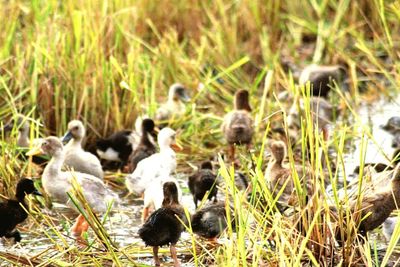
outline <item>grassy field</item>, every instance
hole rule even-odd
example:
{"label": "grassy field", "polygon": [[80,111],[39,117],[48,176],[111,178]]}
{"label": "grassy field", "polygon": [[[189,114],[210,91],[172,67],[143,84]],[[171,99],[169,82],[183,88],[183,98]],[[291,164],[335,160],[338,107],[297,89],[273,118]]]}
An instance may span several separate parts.
{"label": "grassy field", "polygon": [[[63,135],[69,119],[78,118],[84,121],[88,135],[86,146],[91,151],[95,139],[125,128],[133,128],[136,117],[143,114],[153,116],[160,103],[166,99],[169,85],[175,82],[183,83],[189,88],[192,99],[184,116],[173,123],[171,128],[180,129],[179,138],[185,147],[184,153],[178,155],[178,172],[189,173],[190,165],[224,151],[225,145],[220,129],[223,115],[232,108],[233,93],[240,88],[249,89],[256,126],[253,153],[241,153],[241,170],[248,174],[253,185],[249,199],[232,184],[232,167],[221,162],[220,172],[225,182],[223,189],[231,199],[235,210],[236,227],[223,234],[230,241],[213,249],[194,236],[179,245],[179,251],[189,263],[198,266],[284,266],[315,265],[329,266],[344,265],[384,265],[393,261],[391,257],[400,234],[399,228],[384,253],[378,253],[376,241],[362,243],[355,242],[356,234],[349,229],[348,240],[341,249],[333,240],[328,205],[333,202],[340,210],[342,205],[337,194],[339,174],[347,175],[348,170],[344,170],[344,155],[350,151],[353,138],[373,139],[370,129],[362,124],[357,112],[359,105],[372,102],[381,97],[389,100],[397,95],[400,82],[400,2],[379,0],[345,0],[271,1],[249,0],[236,1],[218,0],[214,1],[178,0],[48,1],[0,1],[0,99],[0,119],[4,124],[13,114],[22,113],[32,118],[32,136]],[[331,99],[345,110],[341,120],[336,123],[329,143],[325,143],[312,125],[310,115],[305,112],[297,146],[310,155],[311,161],[301,163],[312,166],[314,185],[322,192],[306,204],[298,203],[295,216],[284,216],[276,211],[275,202],[267,188],[264,176],[266,161],[264,154],[275,126],[286,125],[285,115],[292,103],[281,97],[282,93],[308,98],[295,85],[299,70],[311,63],[343,65],[348,73],[349,91],[336,90]],[[93,246],[81,251],[69,242],[57,223],[71,224],[69,219],[40,211],[45,208],[34,201],[29,222],[23,225],[22,232],[30,232],[32,236],[48,236],[52,243],[51,248],[21,257],[0,251],[0,261],[39,266],[133,266],[143,252],[151,251],[140,243],[120,247],[114,243],[100,221],[89,213]],[[0,170],[0,194],[5,197],[12,197],[19,177],[35,174],[35,166],[17,159],[18,149],[2,135]],[[336,171],[324,172],[318,155],[329,148],[334,150],[335,157],[327,159],[337,165]],[[117,186],[122,185],[120,174],[109,174],[108,181]],[[217,76],[201,73],[205,65],[212,65],[218,72]],[[329,198],[325,192],[324,178],[333,184],[333,193]],[[303,231],[299,232],[292,221],[302,221]],[[293,151],[289,150],[290,164],[295,164]],[[338,222],[339,226],[350,223],[343,217]],[[226,82],[219,84],[216,78],[221,78]],[[22,245],[28,247],[33,238]],[[206,86],[202,89],[198,86],[200,82]],[[78,192],[77,203],[82,202]]]}

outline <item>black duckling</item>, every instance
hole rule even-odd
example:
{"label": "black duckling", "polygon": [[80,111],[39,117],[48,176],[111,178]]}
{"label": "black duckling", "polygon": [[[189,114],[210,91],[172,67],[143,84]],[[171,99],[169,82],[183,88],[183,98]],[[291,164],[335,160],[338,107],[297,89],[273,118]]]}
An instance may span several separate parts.
{"label": "black duckling", "polygon": [[229,151],[228,155],[229,159],[233,161],[235,157],[235,145],[246,145],[249,149],[251,144],[254,131],[253,120],[251,116],[251,108],[249,104],[249,92],[246,90],[239,90],[235,95],[234,110],[226,114],[223,121],[222,126],[222,131],[228,143],[229,147]]}
{"label": "black duckling", "polygon": [[0,204],[0,237],[13,238],[17,242],[21,241],[21,237],[19,232],[15,229],[16,225],[22,223],[29,216],[24,209],[28,210],[29,208],[25,200],[25,195],[28,194],[41,195],[36,189],[32,180],[24,178],[19,181],[17,185],[15,199],[6,200],[6,201]]}
{"label": "black duckling", "polygon": [[145,158],[146,158],[157,152],[156,151],[156,146],[155,141],[157,134],[155,129],[155,125],[153,120],[147,118],[142,121],[142,135],[138,147],[133,152],[130,156],[128,162],[128,168],[131,173],[135,170],[138,163]]}
{"label": "black duckling", "polygon": [[381,128],[393,134],[397,132],[400,132],[400,117],[398,116],[394,116],[390,118],[389,119],[386,124],[381,126]]}
{"label": "black duckling", "polygon": [[175,245],[178,241],[184,228],[180,220],[184,221],[185,223],[186,219],[183,208],[179,203],[178,198],[178,189],[174,182],[166,182],[163,186],[164,199],[161,208],[157,210],[149,217],[145,223],[139,230],[139,237],[145,242],[146,246],[152,246],[153,250],[155,265],[160,266],[160,261],[158,257],[158,250],[160,246],[170,245],[170,251],[174,262],[174,266],[176,267],[180,266],[177,256]]}
{"label": "black duckling", "polygon": [[[207,206],[199,210],[192,216],[191,221],[192,231],[202,237],[215,241],[216,238],[225,230],[228,225],[227,212],[226,207],[224,202],[219,202]],[[234,220],[231,216],[231,224],[234,228]],[[232,210],[230,215],[233,216]]]}
{"label": "black duckling", "polygon": [[188,184],[189,189],[192,194],[196,209],[198,205],[198,201],[201,201],[205,195],[207,191],[209,191],[208,198],[210,201],[213,197],[215,203],[217,200],[217,193],[218,191],[216,177],[215,173],[213,171],[213,167],[211,161],[204,161],[201,165],[198,171],[194,174],[189,177]]}
{"label": "black duckling", "polygon": [[336,81],[338,83],[342,81],[344,77],[345,73],[344,69],[339,66],[321,66],[313,64],[308,66],[301,72],[299,80],[299,85],[305,85],[309,80],[311,88],[311,96],[317,96],[326,98],[331,89],[333,85],[333,81]]}
{"label": "black duckling", "polygon": [[112,134],[108,138],[100,139],[96,140],[96,151],[100,158],[104,159],[104,160],[120,162],[120,166],[121,168],[126,165],[134,147],[138,144],[138,139],[139,139],[138,135],[135,131],[129,130],[122,130]]}

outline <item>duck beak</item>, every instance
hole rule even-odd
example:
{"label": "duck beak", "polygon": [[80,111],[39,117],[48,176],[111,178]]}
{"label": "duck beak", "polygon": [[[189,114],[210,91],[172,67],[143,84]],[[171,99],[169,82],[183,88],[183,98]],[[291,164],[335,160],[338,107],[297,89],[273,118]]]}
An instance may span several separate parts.
{"label": "duck beak", "polygon": [[30,149],[25,155],[29,156],[33,156],[37,155],[44,154],[43,150],[39,147],[34,147]]}
{"label": "duck beak", "polygon": [[42,196],[43,196],[38,190],[34,190],[32,193],[33,195]]}
{"label": "duck beak", "polygon": [[157,134],[161,131],[160,130],[158,127],[154,127],[153,131]]}
{"label": "duck beak", "polygon": [[171,144],[171,148],[176,152],[179,152],[183,150],[183,146],[181,145],[177,142]]}
{"label": "duck beak", "polygon": [[61,141],[65,144],[66,143],[70,141],[73,137],[72,133],[69,131],[68,130],[64,136],[63,136]]}
{"label": "duck beak", "polygon": [[189,95],[188,95],[186,90],[183,90],[179,95],[180,99],[185,102],[189,102],[191,99]]}
{"label": "duck beak", "polygon": [[13,126],[13,124],[11,123],[7,123],[7,124],[3,126],[3,132],[8,132],[12,130]]}

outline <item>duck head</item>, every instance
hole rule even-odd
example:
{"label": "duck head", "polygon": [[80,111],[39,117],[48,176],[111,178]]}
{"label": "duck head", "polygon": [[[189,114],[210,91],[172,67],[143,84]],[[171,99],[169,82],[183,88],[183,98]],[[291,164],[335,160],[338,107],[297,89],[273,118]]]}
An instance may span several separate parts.
{"label": "duck head", "polygon": [[68,130],[65,134],[62,139],[62,142],[65,143],[69,142],[71,139],[78,140],[82,140],[85,135],[85,129],[82,122],[79,120],[73,120],[68,123]]}
{"label": "duck head", "polygon": [[26,195],[30,194],[42,196],[42,194],[35,188],[34,183],[32,180],[26,178],[22,178],[18,183],[16,189],[16,195],[17,199],[23,199],[25,196]]}
{"label": "duck head", "polygon": [[24,115],[20,114],[16,114],[7,124],[4,125],[3,130],[5,132],[10,132],[14,127],[18,127],[17,128],[20,133],[24,133],[28,134],[29,130],[29,122],[28,124],[27,119]]}
{"label": "duck head", "polygon": [[202,163],[200,168],[202,169],[206,169],[213,170],[213,167],[211,161],[206,161],[202,162]]}
{"label": "duck head", "polygon": [[175,151],[180,151],[183,149],[182,148],[176,141],[176,132],[170,128],[168,127],[161,129],[160,132],[158,134],[158,143],[161,151],[162,150],[166,148],[171,148]]}
{"label": "duck head", "polygon": [[172,85],[171,86],[169,89],[168,101],[178,101],[189,102],[190,100],[190,98],[187,92],[187,90],[183,85],[179,83],[176,83]]}
{"label": "duck head", "polygon": [[249,104],[249,92],[246,90],[242,89],[242,90],[237,91],[235,95],[234,106],[236,110],[245,110],[249,112],[251,112],[251,108]]}
{"label": "duck head", "polygon": [[276,162],[280,164],[286,156],[286,146],[284,142],[282,141],[275,141],[270,145],[271,153]]}
{"label": "duck head", "polygon": [[148,133],[152,135],[153,136],[155,136],[157,132],[159,132],[158,128],[155,127],[155,124],[153,120],[148,118],[147,118],[142,121],[142,134]]}
{"label": "duck head", "polygon": [[63,151],[63,145],[59,138],[52,136],[45,138],[42,142],[40,147],[35,147],[26,153],[27,156],[32,156],[41,154],[45,154],[50,156],[52,157],[58,155],[60,155]]}
{"label": "duck head", "polygon": [[164,206],[167,205],[175,204],[179,204],[178,195],[178,191],[177,187],[175,183],[170,181],[171,182],[165,182],[163,185],[163,193],[164,197],[162,205]]}

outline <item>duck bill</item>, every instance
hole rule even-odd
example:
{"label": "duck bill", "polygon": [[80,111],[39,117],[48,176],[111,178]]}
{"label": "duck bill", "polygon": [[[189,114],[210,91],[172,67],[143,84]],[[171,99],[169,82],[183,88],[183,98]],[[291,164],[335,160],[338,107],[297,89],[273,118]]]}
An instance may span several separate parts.
{"label": "duck bill", "polygon": [[2,129],[4,133],[5,132],[6,134],[6,132],[10,132],[12,130],[13,126],[13,124],[9,123],[5,125],[4,125]]}
{"label": "duck bill", "polygon": [[62,138],[61,140],[64,144],[70,141],[73,137],[71,132],[69,130]]}
{"label": "duck bill", "polygon": [[32,156],[44,154],[43,150],[39,147],[34,147],[28,151],[25,155],[28,156]]}
{"label": "duck bill", "polygon": [[43,196],[38,190],[34,190],[32,193],[33,195],[42,196]]}
{"label": "duck bill", "polygon": [[153,130],[155,134],[158,134],[160,131],[161,130],[157,127],[153,127],[155,128]]}
{"label": "duck bill", "polygon": [[189,102],[191,99],[189,95],[187,93],[185,89],[184,91],[183,91],[179,94],[179,98],[183,101],[185,102]]}
{"label": "duck bill", "polygon": [[180,144],[176,143],[172,143],[174,144],[171,144],[171,148],[176,152],[179,152],[183,150],[183,148]]}

